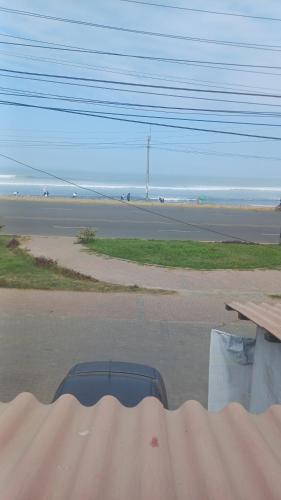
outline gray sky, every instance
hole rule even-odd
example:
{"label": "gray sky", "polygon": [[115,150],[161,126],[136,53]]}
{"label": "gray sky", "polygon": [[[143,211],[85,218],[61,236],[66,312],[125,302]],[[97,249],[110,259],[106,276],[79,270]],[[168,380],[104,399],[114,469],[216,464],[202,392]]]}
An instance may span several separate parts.
{"label": "gray sky", "polygon": [[[280,34],[281,22],[263,21],[230,16],[212,15],[134,4],[118,0],[44,1],[1,0],[1,6],[120,27],[200,38],[280,46],[279,50],[260,50],[142,35],[52,21],[1,12],[0,41],[28,43],[2,35],[4,34],[104,51],[128,53],[157,57],[188,59],[244,64],[279,66],[281,45]],[[0,125],[1,130],[0,151],[33,165],[70,178],[113,181],[135,180],[142,181],[145,169],[148,126],[43,110],[1,106]],[[6,69],[156,85],[245,92],[280,93],[281,70],[255,69],[249,71],[233,71],[195,65],[178,64],[104,55],[67,52],[1,44],[0,49],[1,67]],[[280,179],[281,142],[158,127],[154,125],[152,129],[151,170],[154,177],[174,184],[179,181],[188,184],[189,178],[195,175],[210,177],[245,177],[253,179]],[[13,78],[0,71],[2,93],[20,90],[123,103],[219,110],[236,110],[281,113],[281,99],[273,98],[201,93],[160,89],[124,87],[132,90],[176,94],[182,97],[161,96],[116,90],[103,89]],[[42,106],[54,106],[98,112],[152,115],[161,116],[150,121],[178,125],[281,137],[279,116],[235,116],[234,121],[254,123],[250,125],[211,123],[199,121],[167,120],[167,116],[196,120],[234,120],[230,114],[170,110],[170,115],[159,111],[152,113],[147,109],[137,110],[90,103],[77,103],[24,96],[2,95],[3,100]],[[281,18],[281,3],[277,1],[193,1],[159,0],[160,3]],[[0,174],[14,173],[31,174],[0,158]],[[205,99],[235,100],[241,103],[212,101]],[[279,126],[260,126],[261,122]],[[139,117],[143,122],[150,119]]]}

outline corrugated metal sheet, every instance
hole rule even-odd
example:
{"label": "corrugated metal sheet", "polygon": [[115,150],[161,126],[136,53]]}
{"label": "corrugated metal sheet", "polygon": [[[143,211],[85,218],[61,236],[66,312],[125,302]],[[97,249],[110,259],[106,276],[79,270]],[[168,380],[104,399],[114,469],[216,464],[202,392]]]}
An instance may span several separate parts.
{"label": "corrugated metal sheet", "polygon": [[226,305],[227,309],[236,311],[245,318],[248,319],[257,325],[263,328],[276,337],[281,340],[281,304],[274,304],[262,303],[258,304],[251,302],[244,303],[236,302],[232,302]]}
{"label": "corrugated metal sheet", "polygon": [[13,402],[0,404],[0,500],[159,500],[281,500],[281,406],[274,406],[265,413],[257,416],[249,414],[239,404],[232,404],[219,413],[208,413],[198,402],[189,401],[176,411],[166,411],[156,399],[147,398],[135,408],[129,409],[124,407],[115,399],[108,396],[92,407],[83,407],[71,396],[63,396],[53,405],[41,405],[31,394],[21,394]]}

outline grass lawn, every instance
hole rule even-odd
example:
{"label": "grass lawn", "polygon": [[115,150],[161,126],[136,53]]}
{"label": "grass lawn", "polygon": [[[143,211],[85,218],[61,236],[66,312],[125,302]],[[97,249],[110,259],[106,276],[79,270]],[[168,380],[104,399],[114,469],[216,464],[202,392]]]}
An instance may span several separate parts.
{"label": "grass lawn", "polygon": [[0,236],[0,287],[28,289],[46,289],[86,291],[109,292],[141,292],[145,290],[137,287],[129,287],[101,282],[91,278],[61,267],[54,262],[42,259],[43,258],[36,259],[23,250],[16,248],[12,250],[7,248],[7,244],[12,238],[8,236]]}
{"label": "grass lawn", "polygon": [[281,246],[275,245],[250,245],[235,243],[213,243],[189,241],[177,241],[126,239],[96,239],[86,244],[88,249],[97,253],[146,264],[153,264],[165,266],[208,270],[215,269],[281,269]]}

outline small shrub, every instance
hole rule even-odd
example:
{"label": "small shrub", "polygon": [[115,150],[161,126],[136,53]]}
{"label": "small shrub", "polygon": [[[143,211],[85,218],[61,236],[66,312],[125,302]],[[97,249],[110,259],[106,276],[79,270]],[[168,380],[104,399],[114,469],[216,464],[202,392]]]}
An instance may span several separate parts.
{"label": "small shrub", "polygon": [[39,267],[44,267],[46,268],[55,267],[57,266],[57,262],[52,259],[47,258],[42,256],[38,257],[36,257],[34,258],[35,264]]}
{"label": "small shrub", "polygon": [[11,241],[10,239],[6,246],[7,248],[12,250],[19,247],[20,243],[16,238],[12,238]]}
{"label": "small shrub", "polygon": [[91,228],[86,228],[82,230],[81,230],[78,235],[77,237],[78,239],[78,243],[88,243],[95,240],[96,238],[96,230]]}
{"label": "small shrub", "polygon": [[138,288],[140,287],[136,284],[132,285],[131,286],[130,284],[129,289],[134,290],[140,289]]}
{"label": "small shrub", "polygon": [[58,267],[58,272],[62,275],[66,277],[76,279],[89,281],[93,282],[97,282],[99,281],[94,278],[93,278],[90,276],[86,275],[74,270],[67,268],[62,267]]}

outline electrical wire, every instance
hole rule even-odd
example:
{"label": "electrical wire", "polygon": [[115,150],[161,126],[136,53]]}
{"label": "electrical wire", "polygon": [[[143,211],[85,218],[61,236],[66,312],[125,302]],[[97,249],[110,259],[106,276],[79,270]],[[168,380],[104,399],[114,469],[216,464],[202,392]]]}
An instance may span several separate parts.
{"label": "electrical wire", "polygon": [[249,42],[241,42],[225,40],[221,40],[198,37],[194,37],[174,34],[141,30],[125,27],[115,26],[68,18],[65,17],[53,16],[36,12],[27,11],[3,7],[0,6],[0,12],[9,13],[42,19],[79,25],[106,30],[110,30],[138,35],[165,38],[177,40],[188,41],[202,43],[219,45],[267,51],[280,52],[281,50],[281,46],[275,45],[251,43]]}
{"label": "electrical wire", "polygon": [[[0,144],[3,146],[10,146],[22,148],[51,149],[77,149],[81,148],[86,149],[124,149],[129,150],[146,148],[146,144],[144,140],[139,139],[131,141],[125,140],[124,141],[100,142],[89,141],[78,142],[62,140],[58,141],[45,140],[9,139],[0,139]],[[252,159],[281,162],[281,157],[267,156],[214,151],[210,150],[184,149],[175,148],[172,146],[177,146],[177,143],[171,143],[167,141],[163,142],[154,140],[151,146],[151,150],[162,151],[166,151],[183,153],[187,154],[224,157],[229,157],[245,159]],[[185,143],[185,147],[191,145]]]}
{"label": "electrical wire", "polygon": [[119,0],[121,1],[134,4],[138,4],[140,5],[158,7],[170,9],[174,9],[182,11],[194,12],[208,14],[226,16],[236,17],[256,20],[263,21],[273,21],[280,22],[281,18],[254,15],[238,13],[223,11],[210,10],[190,7],[184,7],[171,4],[166,4],[136,0]]}
{"label": "electrical wire", "polygon": [[47,83],[54,83],[62,85],[68,85],[82,87],[91,88],[121,92],[158,96],[172,97],[174,98],[189,99],[205,101],[217,102],[224,103],[245,104],[266,107],[281,107],[281,104],[263,103],[258,102],[244,101],[225,99],[220,99],[212,97],[204,97],[185,95],[179,94],[175,94],[160,92],[151,92],[147,90],[139,90],[110,87],[95,85],[56,80],[40,78],[37,78],[29,76],[17,75],[14,74],[10,75],[6,73],[2,75],[0,72],[0,76],[11,78],[44,82]]}
{"label": "electrical wire", "polygon": [[191,127],[172,124],[163,123],[151,121],[144,121],[135,119],[113,116],[102,115],[101,113],[90,112],[72,109],[55,107],[34,105],[23,103],[8,101],[0,101],[0,105],[8,105],[20,107],[31,108],[52,111],[61,112],[84,116],[93,117],[116,121],[130,123],[149,125],[153,126],[177,129],[184,130],[188,130],[220,134],[254,138],[261,139],[265,139],[277,141],[281,141],[281,137],[275,136],[260,135],[247,133],[214,129],[208,129],[196,127]]}
{"label": "electrical wire", "polygon": [[68,148],[75,149],[79,148],[88,149],[142,149],[146,146],[144,140],[136,139],[138,140],[125,141],[99,141],[97,142],[93,141],[89,142],[81,141],[78,142],[62,140],[58,141],[46,140],[14,139],[4,138],[0,140],[1,145],[6,146],[14,145],[12,146],[15,147],[34,148],[39,149],[43,148],[62,149]]}
{"label": "electrical wire", "polygon": [[[60,141],[66,144],[71,144],[78,140],[81,145],[85,143],[80,141],[90,141],[91,145],[95,141],[100,144],[135,144],[144,145],[143,131],[134,130],[134,135],[130,136],[125,132],[120,130],[112,131],[107,130],[100,133],[94,130],[88,134],[80,130],[58,130],[40,129],[12,128],[0,127],[1,137],[0,142],[8,140],[12,141],[23,142],[27,141],[30,143],[43,142],[46,143],[49,139],[51,144]],[[158,145],[183,146],[187,147],[192,146],[212,146],[215,144],[223,145],[250,144],[257,144],[256,140],[236,140],[204,141],[196,142],[190,141],[190,135],[186,135],[182,136],[177,133],[171,134],[170,131],[160,130],[154,130],[153,135],[153,145]],[[14,133],[18,134],[20,132],[20,139],[15,139]],[[257,142],[259,143],[264,142],[268,142],[268,140],[262,140]],[[43,134],[43,138],[39,137]],[[164,138],[166,142],[162,142]],[[120,140],[117,136],[120,135]],[[146,140],[145,145],[147,144]]]}
{"label": "electrical wire", "polygon": [[224,90],[204,89],[200,88],[184,87],[150,84],[131,82],[127,82],[119,80],[109,80],[62,74],[58,74],[35,72],[24,71],[16,70],[5,68],[0,67],[0,71],[5,73],[9,73],[23,75],[44,77],[51,78],[56,78],[66,80],[83,81],[127,86],[132,87],[136,87],[156,89],[171,90],[190,92],[206,93],[217,94],[229,95],[246,96],[257,97],[276,98],[281,99],[281,94],[274,94],[247,92]]}
{"label": "electrical wire", "polygon": [[[53,50],[71,52],[93,54],[97,55],[130,58],[151,61],[185,65],[207,68],[226,70],[266,75],[281,76],[281,74],[264,71],[255,71],[253,68],[281,70],[280,66],[261,65],[232,63],[219,61],[209,61],[189,59],[168,58],[157,56],[150,56],[138,54],[131,54],[119,52],[105,51],[79,47],[66,44],[62,44],[16,36],[5,33],[0,33],[0,36],[34,42],[29,44],[12,42],[0,41],[0,44],[15,46],[20,46],[32,48],[36,48]],[[245,69],[247,68],[251,68],[253,69]]]}
{"label": "electrical wire", "polygon": [[150,109],[163,112],[175,113],[178,111],[184,112],[189,111],[194,111],[200,114],[210,114],[237,115],[248,116],[248,115],[279,118],[281,116],[280,112],[259,111],[245,110],[239,110],[203,108],[170,106],[128,102],[120,101],[114,101],[95,99],[77,97],[59,94],[54,94],[25,90],[6,87],[0,87],[1,90],[6,90],[11,92],[10,95],[14,92],[18,95],[26,96],[27,95],[33,94],[43,98],[48,97],[52,97],[75,102],[81,102],[106,106],[112,106],[133,109]]}
{"label": "electrical wire", "polygon": [[154,211],[154,210],[137,205],[132,202],[128,202],[109,195],[100,192],[91,188],[83,186],[74,182],[46,171],[46,170],[31,166],[31,165],[4,154],[0,152],[0,157],[2,157],[37,172],[42,173],[48,176],[72,186],[79,189],[88,191],[93,193],[103,198],[112,200],[117,201],[121,204],[149,214],[154,215],[163,219],[190,227],[199,228],[214,234],[243,242],[252,244],[252,241],[215,230],[209,227],[181,220],[174,217],[170,216]]}
{"label": "electrical wire", "polygon": [[[238,153],[225,152],[213,151],[208,151],[192,149],[183,149],[171,148],[164,146],[159,146],[156,142],[156,145],[152,144],[151,147],[152,149],[168,151],[174,152],[178,152],[192,154],[200,154],[208,156],[228,157],[248,159],[254,159],[270,161],[276,161],[281,162],[281,157],[274,157],[257,155],[253,155]],[[164,144],[166,143],[161,143]]]}
{"label": "electrical wire", "polygon": [[[244,125],[270,127],[280,127],[281,124],[277,123],[251,122],[236,121],[232,120],[230,121],[214,119],[198,118],[178,116],[163,116],[142,114],[124,113],[120,113],[105,111],[99,111],[100,114],[111,116],[122,116],[139,118],[162,119],[176,121],[198,122],[209,123],[218,123],[228,125]],[[71,102],[82,102],[86,104],[93,104],[88,100],[74,99],[58,97],[51,97],[39,95],[33,95],[29,93],[19,92],[14,93],[12,92],[0,92],[0,95],[16,96],[23,97],[32,98],[64,101]],[[148,110],[154,113],[154,110]]]}
{"label": "electrical wire", "polygon": [[144,109],[151,108],[163,112],[167,110],[172,110],[169,112],[184,111],[194,111],[200,113],[231,114],[229,115],[235,114],[259,116],[275,117],[279,117],[281,116],[280,112],[241,110],[210,108],[199,108],[179,106],[169,106],[149,104],[121,101],[110,101],[106,100],[75,97],[59,94],[52,94],[41,92],[37,92],[33,90],[24,90],[7,87],[0,87],[1,90],[7,90],[12,92],[25,93],[30,93],[45,97],[57,97],[61,99],[67,99],[80,102],[103,105],[107,105],[119,107],[127,107],[130,109],[135,108]]}
{"label": "electrical wire", "polygon": [[186,77],[181,77],[175,78],[174,75],[166,75],[162,74],[133,71],[128,71],[119,67],[99,66],[72,62],[62,59],[47,58],[35,56],[25,56],[18,53],[12,53],[8,51],[0,50],[0,53],[4,54],[9,57],[14,57],[22,60],[23,59],[30,61],[53,63],[62,66],[70,66],[75,68],[79,67],[87,70],[91,70],[114,74],[124,75],[153,80],[189,84],[199,83],[204,87],[223,88],[235,90],[238,88],[245,88],[273,92],[277,90],[276,88],[260,87],[235,83],[235,85],[230,83],[224,82],[223,85],[219,81],[201,80],[190,78],[187,81]]}

